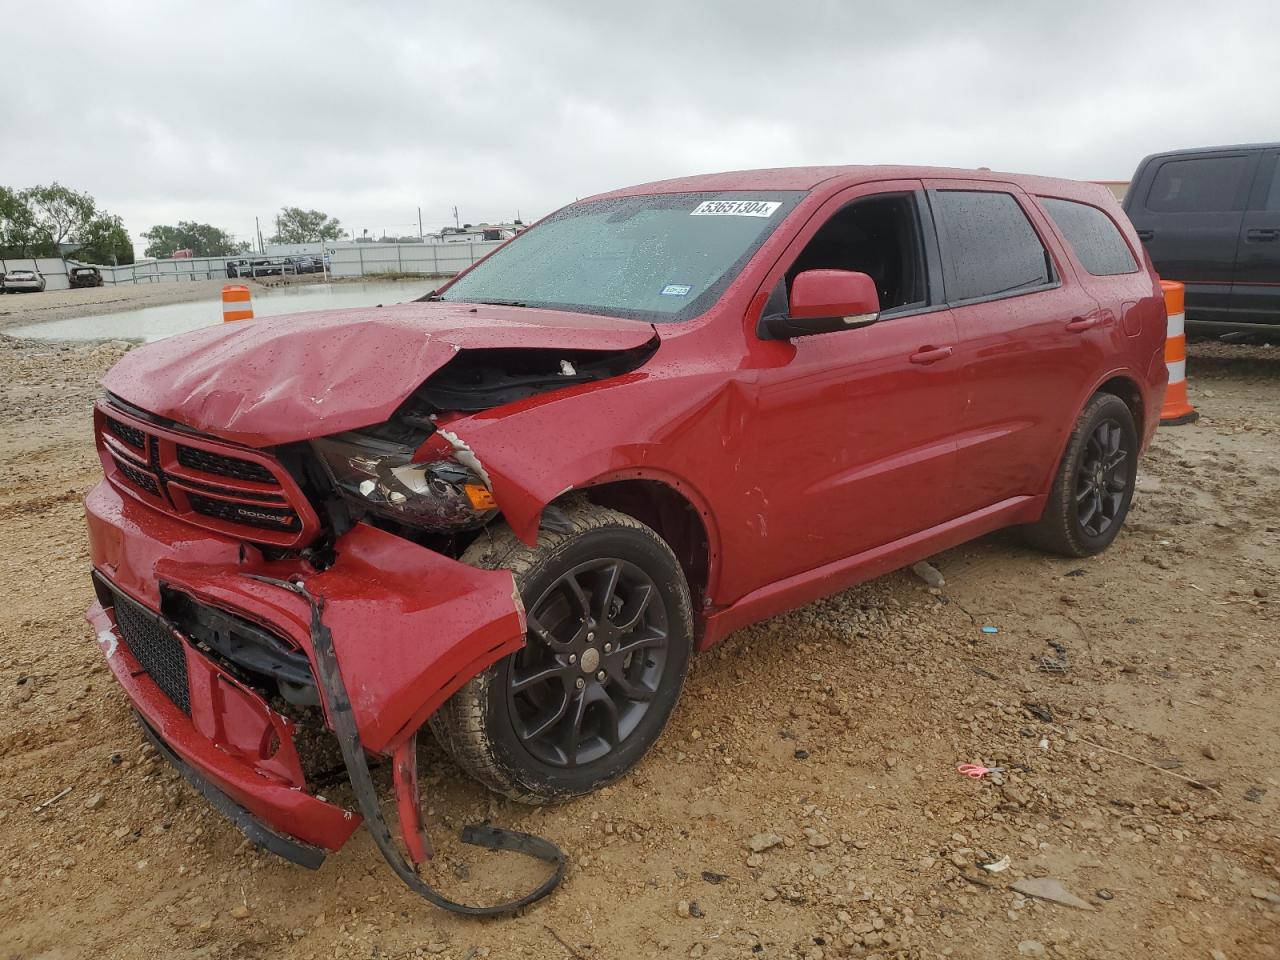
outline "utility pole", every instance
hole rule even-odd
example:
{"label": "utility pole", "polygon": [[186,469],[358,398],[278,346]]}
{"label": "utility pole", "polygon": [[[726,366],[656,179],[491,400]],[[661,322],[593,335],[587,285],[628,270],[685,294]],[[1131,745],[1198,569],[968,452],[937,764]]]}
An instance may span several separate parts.
{"label": "utility pole", "polygon": [[419,205],[417,209],[418,215],[419,237],[421,243],[424,239],[422,220],[421,208]]}
{"label": "utility pole", "polygon": [[453,213],[455,220],[455,227],[459,229],[459,218],[458,209],[456,205],[453,208]]}
{"label": "utility pole", "polygon": [[264,249],[261,231],[260,227],[259,218],[255,215],[255,231],[258,242],[259,254],[264,253]]}

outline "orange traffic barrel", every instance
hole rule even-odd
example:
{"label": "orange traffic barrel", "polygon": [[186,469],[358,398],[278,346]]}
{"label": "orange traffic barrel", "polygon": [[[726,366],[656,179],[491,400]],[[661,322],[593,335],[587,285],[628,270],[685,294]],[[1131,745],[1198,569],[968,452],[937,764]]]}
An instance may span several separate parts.
{"label": "orange traffic barrel", "polygon": [[244,285],[225,285],[222,290],[223,321],[228,322],[254,318],[250,289]]}
{"label": "orange traffic barrel", "polygon": [[1161,412],[1161,425],[1179,425],[1194,422],[1200,414],[1189,404],[1186,380],[1185,290],[1184,284],[1178,282],[1160,280],[1167,312],[1167,337],[1164,354],[1168,375],[1168,382]]}

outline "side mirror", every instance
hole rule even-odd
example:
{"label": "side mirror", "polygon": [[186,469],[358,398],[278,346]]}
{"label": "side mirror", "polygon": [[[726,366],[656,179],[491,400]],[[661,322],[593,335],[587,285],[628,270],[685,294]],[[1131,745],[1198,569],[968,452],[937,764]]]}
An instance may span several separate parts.
{"label": "side mirror", "polygon": [[815,269],[802,272],[796,276],[792,284],[789,314],[762,318],[762,334],[772,339],[785,339],[852,328],[874,322],[878,319],[880,307],[875,282],[865,273],[832,269]]}

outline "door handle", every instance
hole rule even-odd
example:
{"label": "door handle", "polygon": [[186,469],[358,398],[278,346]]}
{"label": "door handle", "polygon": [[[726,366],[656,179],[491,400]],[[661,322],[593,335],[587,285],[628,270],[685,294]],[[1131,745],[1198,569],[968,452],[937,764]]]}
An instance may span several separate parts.
{"label": "door handle", "polygon": [[1139,239],[1144,242],[1152,239],[1154,235],[1154,231],[1150,229],[1138,229],[1136,232]]}
{"label": "door handle", "polygon": [[939,347],[926,346],[921,348],[910,356],[910,362],[914,364],[925,365],[934,363],[952,356],[953,348],[949,346]]}
{"label": "door handle", "polygon": [[1280,229],[1272,228],[1258,228],[1246,230],[1246,239],[1258,241],[1273,241],[1280,238]]}
{"label": "door handle", "polygon": [[1073,332],[1081,332],[1092,328],[1098,325],[1099,319],[1095,314],[1090,316],[1078,317],[1074,318],[1065,324],[1065,330]]}

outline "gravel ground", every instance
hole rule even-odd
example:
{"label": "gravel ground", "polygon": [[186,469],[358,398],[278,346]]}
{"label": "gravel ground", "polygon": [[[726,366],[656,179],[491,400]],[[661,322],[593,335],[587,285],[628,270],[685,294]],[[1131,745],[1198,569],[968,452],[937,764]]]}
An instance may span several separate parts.
{"label": "gravel ground", "polygon": [[[91,595],[79,499],[98,476],[87,413],[100,375],[123,347],[64,347],[0,339],[0,531],[7,596],[0,613],[0,957],[362,958],[865,957],[1280,958],[1280,436],[1280,349],[1194,345],[1189,365],[1199,424],[1159,430],[1126,531],[1107,554],[1082,562],[1042,556],[1002,532],[933,558],[947,583],[938,589],[903,571],[743,631],[694,663],[682,703],[658,746],[631,776],[594,796],[561,806],[531,810],[496,798],[458,774],[432,745],[423,746],[430,820],[441,848],[430,875],[459,897],[527,884],[535,872],[447,842],[446,833],[479,818],[548,836],[570,851],[571,869],[561,890],[518,918],[478,923],[445,915],[416,900],[387,870],[364,832],[314,874],[256,851],[147,748],[81,617]],[[1004,775],[973,782],[956,774],[961,761],[1005,767]],[[1031,895],[1054,881],[1080,901],[1076,908]]]}

